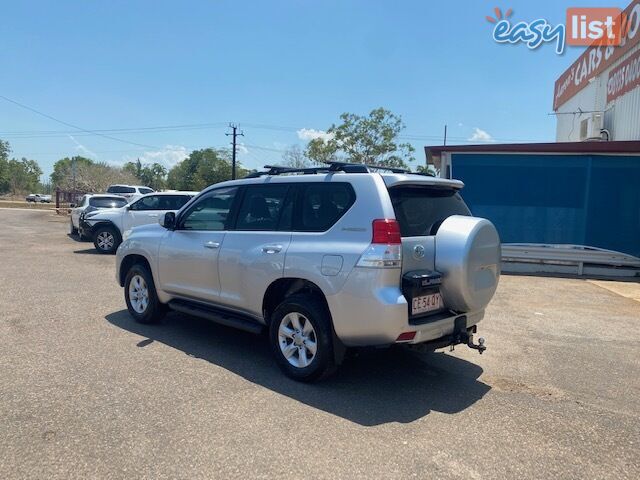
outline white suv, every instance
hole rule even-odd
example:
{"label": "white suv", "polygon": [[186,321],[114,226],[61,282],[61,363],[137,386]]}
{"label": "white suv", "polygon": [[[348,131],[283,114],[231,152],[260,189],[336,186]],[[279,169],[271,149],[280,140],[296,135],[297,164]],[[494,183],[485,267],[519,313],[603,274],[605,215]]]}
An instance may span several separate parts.
{"label": "white suv", "polygon": [[101,253],[114,253],[123,239],[133,227],[155,223],[169,211],[177,211],[199,192],[177,192],[157,192],[146,195],[120,208],[105,210],[82,214],[79,220],[79,232],[81,236],[93,240],[95,248]]}
{"label": "white suv", "polygon": [[[70,234],[75,235],[79,233],[80,217],[85,214],[99,210],[123,207],[128,203],[126,199],[120,196],[107,194],[86,194],[81,197],[77,204],[71,204],[70,215]],[[85,236],[81,234],[81,239],[84,240],[89,239]]]}
{"label": "white suv", "polygon": [[458,193],[463,183],[396,170],[387,173],[355,164],[333,163],[327,168],[297,169],[272,166],[269,172],[210,186],[177,213],[167,213],[160,224],[136,228],[117,250],[116,277],[123,290],[131,317],[142,323],[157,322],[168,308],[253,332],[268,329],[274,356],[285,373],[296,380],[310,381],[330,374],[340,362],[347,347],[407,344],[432,349],[463,343],[482,352],[485,342],[474,343],[473,335],[497,286],[500,273],[500,242],[495,228],[488,220],[473,217]]}
{"label": "white suv", "polygon": [[124,185],[112,185],[107,188],[107,193],[120,195],[126,198],[128,202],[132,202],[137,199],[144,195],[155,192],[152,188],[144,186]]}

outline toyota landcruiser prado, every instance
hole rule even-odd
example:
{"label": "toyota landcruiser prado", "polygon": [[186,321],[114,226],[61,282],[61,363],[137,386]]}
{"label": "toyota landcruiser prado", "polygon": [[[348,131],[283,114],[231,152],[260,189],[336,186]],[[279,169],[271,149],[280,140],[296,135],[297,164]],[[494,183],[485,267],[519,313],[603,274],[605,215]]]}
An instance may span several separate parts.
{"label": "toyota landcruiser prado", "polygon": [[117,249],[116,278],[123,289],[129,313],[140,323],[157,322],[168,309],[206,318],[256,333],[266,329],[275,358],[284,372],[297,380],[310,381],[326,376],[338,367],[347,347],[407,344],[432,349],[463,343],[482,352],[485,342],[474,343],[473,335],[496,289],[500,273],[500,242],[495,227],[486,219],[473,217],[459,194],[462,182],[394,170],[388,173],[356,164],[333,163],[329,167],[296,170],[277,166],[240,180],[223,182],[207,188],[177,212],[168,212],[158,224],[136,227]]}

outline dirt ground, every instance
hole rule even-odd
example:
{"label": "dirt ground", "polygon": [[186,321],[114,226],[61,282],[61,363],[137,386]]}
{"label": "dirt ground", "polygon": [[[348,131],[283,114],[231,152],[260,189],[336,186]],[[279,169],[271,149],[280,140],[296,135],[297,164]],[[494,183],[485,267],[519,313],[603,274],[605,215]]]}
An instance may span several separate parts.
{"label": "dirt ground", "polygon": [[636,479],[640,468],[640,319],[639,284],[525,276],[503,276],[497,293],[478,329],[489,347],[483,356],[464,347],[421,355],[399,349],[365,352],[347,360],[335,377],[315,385],[298,384],[284,377],[273,362],[264,338],[173,313],[157,326],[136,325],[126,312],[122,290],[114,279],[114,257],[95,254],[91,243],[80,243],[67,235],[69,220],[46,211],[0,210],[0,479],[173,478],[345,478],[532,479],[537,478]]}

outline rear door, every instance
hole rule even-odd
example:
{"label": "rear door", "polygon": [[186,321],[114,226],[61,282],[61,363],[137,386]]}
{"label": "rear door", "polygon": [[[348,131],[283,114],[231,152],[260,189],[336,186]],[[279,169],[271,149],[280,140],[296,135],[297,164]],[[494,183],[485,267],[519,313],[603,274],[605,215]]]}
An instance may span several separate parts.
{"label": "rear door", "polygon": [[291,222],[293,207],[293,188],[287,184],[262,184],[244,186],[234,229],[226,233],[220,254],[219,263],[220,280],[221,284],[220,301],[226,305],[258,315],[262,315],[262,300],[267,287],[274,281],[283,276],[285,258],[291,239]]}
{"label": "rear door", "polygon": [[[436,286],[432,287],[432,281],[426,276],[435,273],[436,244],[435,237],[438,229],[444,220],[453,215],[471,215],[469,209],[455,189],[448,187],[437,187],[425,185],[402,185],[388,189],[402,236],[402,256],[403,292],[410,303],[411,313],[417,315],[429,313],[443,308],[442,300],[438,293],[440,289]],[[439,280],[435,280],[434,284],[439,285]],[[408,280],[408,276],[416,280]]]}

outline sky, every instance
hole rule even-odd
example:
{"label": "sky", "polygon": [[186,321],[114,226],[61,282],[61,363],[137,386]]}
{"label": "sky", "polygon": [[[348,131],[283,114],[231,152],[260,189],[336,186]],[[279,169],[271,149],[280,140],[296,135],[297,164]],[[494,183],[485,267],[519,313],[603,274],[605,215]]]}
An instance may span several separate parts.
{"label": "sky", "polygon": [[[47,177],[55,161],[66,156],[81,155],[118,165],[139,158],[144,162],[158,161],[171,168],[195,148],[228,147],[229,122],[238,123],[245,136],[240,138],[239,160],[251,169],[279,162],[285,149],[306,143],[326,130],[344,111],[363,115],[382,106],[401,116],[406,126],[402,141],[410,141],[416,149],[414,166],[425,162],[424,145],[441,145],[445,123],[448,127],[448,143],[555,141],[556,118],[551,115],[554,80],[584,51],[578,47],[567,47],[561,56],[550,43],[532,51],[524,45],[496,44],[491,37],[492,25],[485,19],[496,6],[513,9],[513,20],[546,19],[553,25],[564,22],[567,7],[577,6],[574,0],[513,1],[503,4],[475,0],[451,2],[390,0],[172,1],[69,1],[4,2],[0,27],[0,97],[0,120],[0,139],[9,140],[14,156],[36,159]],[[598,3],[590,0],[580,0],[579,6],[626,6],[627,2]]]}

